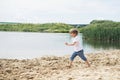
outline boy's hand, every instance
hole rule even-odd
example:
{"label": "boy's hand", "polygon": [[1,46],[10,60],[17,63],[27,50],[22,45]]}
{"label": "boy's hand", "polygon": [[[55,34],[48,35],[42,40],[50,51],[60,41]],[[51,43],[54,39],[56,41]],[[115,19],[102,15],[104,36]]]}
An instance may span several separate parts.
{"label": "boy's hand", "polygon": [[66,42],[65,45],[69,46],[73,46],[78,42],[75,42],[71,44],[70,44]]}
{"label": "boy's hand", "polygon": [[66,45],[68,45],[67,41],[65,44]]}

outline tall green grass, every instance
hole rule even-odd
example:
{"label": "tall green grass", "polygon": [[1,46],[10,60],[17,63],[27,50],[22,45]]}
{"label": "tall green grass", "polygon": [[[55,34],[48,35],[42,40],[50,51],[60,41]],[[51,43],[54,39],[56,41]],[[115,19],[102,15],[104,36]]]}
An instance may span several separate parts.
{"label": "tall green grass", "polygon": [[83,34],[85,39],[90,40],[96,40],[109,42],[120,41],[120,22],[106,21],[105,20],[101,21],[102,20],[98,21],[100,20],[96,21],[95,20],[90,23],[92,24],[90,24],[86,27],[81,29],[81,31]]}
{"label": "tall green grass", "polygon": [[61,23],[53,23],[39,24],[24,24],[18,23],[16,24],[0,24],[0,31],[15,31],[28,32],[49,32],[62,33],[60,32],[64,33],[69,32],[69,28],[70,29],[73,27],[67,24]]}

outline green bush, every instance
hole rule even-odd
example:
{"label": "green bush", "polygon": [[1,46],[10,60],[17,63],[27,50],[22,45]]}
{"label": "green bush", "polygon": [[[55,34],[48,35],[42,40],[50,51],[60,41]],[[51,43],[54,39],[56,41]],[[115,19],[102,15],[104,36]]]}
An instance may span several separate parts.
{"label": "green bush", "polygon": [[39,24],[22,24],[18,23],[16,24],[0,24],[0,31],[17,31],[30,32],[55,32],[59,33],[64,32],[68,32],[70,28],[71,29],[73,27],[67,24],[61,23],[53,23]]}

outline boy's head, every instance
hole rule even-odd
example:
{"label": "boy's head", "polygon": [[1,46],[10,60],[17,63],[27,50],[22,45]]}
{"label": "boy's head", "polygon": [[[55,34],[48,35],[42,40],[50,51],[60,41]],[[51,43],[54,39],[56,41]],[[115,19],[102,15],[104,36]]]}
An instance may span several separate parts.
{"label": "boy's head", "polygon": [[76,29],[71,29],[69,32],[72,37],[76,37],[78,34],[78,30]]}

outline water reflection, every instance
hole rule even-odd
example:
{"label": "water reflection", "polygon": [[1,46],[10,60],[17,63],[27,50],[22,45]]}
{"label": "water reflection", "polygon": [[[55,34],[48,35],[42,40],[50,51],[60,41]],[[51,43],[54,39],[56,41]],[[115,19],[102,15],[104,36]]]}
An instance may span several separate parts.
{"label": "water reflection", "polygon": [[103,41],[99,41],[95,40],[97,41],[93,40],[83,40],[85,44],[87,44],[93,47],[93,48],[100,49],[98,48],[109,49],[120,49],[120,41],[118,42],[111,42]]}

